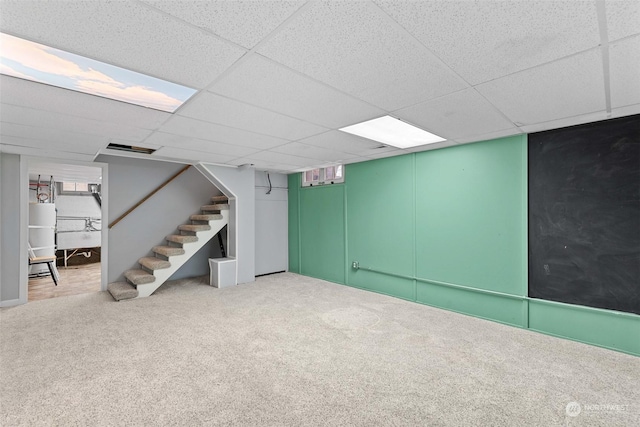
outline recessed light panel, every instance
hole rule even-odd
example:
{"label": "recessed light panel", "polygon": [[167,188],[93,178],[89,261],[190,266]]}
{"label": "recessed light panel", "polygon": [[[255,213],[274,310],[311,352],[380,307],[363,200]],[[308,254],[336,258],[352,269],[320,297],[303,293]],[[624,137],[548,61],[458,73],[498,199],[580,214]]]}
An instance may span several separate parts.
{"label": "recessed light panel", "polygon": [[84,57],[5,34],[0,32],[0,73],[11,76],[90,94],[151,108],[172,113],[194,94],[196,90]]}
{"label": "recessed light panel", "polygon": [[400,148],[407,148],[444,141],[445,139],[390,116],[384,116],[379,118],[342,128],[339,130]]}

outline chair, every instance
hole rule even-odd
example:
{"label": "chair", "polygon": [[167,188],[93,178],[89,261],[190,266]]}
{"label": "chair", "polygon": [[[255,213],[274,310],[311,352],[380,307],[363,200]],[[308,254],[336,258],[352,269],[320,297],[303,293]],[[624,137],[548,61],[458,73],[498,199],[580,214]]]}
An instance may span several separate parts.
{"label": "chair", "polygon": [[29,244],[28,250],[29,248],[29,266],[33,265],[46,263],[49,270],[54,283],[57,287],[59,278],[57,269],[55,265],[56,260],[56,256],[46,256],[36,257],[35,254],[30,245]]}

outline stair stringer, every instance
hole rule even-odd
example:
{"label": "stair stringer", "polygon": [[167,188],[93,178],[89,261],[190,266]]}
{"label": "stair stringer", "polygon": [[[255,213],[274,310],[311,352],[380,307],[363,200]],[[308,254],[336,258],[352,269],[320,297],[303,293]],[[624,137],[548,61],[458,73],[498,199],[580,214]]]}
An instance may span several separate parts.
{"label": "stair stringer", "polygon": [[148,297],[163,284],[181,267],[219,232],[224,226],[228,224],[229,216],[229,210],[220,210],[223,219],[207,221],[212,229],[205,231],[199,231],[195,233],[198,238],[197,242],[184,243],[182,246],[185,251],[183,255],[177,255],[168,257],[171,267],[164,269],[154,270],[152,274],[155,276],[156,280],[148,284],[136,285],[138,292],[137,298]]}

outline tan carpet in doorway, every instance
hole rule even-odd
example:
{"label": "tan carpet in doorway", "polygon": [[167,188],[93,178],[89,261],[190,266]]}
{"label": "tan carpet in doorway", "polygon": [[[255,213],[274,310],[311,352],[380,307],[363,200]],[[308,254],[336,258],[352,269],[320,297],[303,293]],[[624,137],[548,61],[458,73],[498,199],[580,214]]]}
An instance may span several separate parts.
{"label": "tan carpet in doorway", "polygon": [[[116,303],[104,292],[51,299],[0,310],[0,425],[153,426],[157,425],[322,426],[489,426],[640,426],[640,358],[494,323],[290,273],[261,277],[255,283],[222,289],[213,288],[197,280],[169,282],[148,298]],[[567,416],[566,407],[571,401],[580,404],[578,416]]]}

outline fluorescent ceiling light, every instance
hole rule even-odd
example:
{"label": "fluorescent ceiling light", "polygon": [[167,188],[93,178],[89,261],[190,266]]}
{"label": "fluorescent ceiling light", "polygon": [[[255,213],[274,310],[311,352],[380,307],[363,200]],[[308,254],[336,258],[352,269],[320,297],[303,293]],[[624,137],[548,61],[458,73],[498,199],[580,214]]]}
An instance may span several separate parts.
{"label": "fluorescent ceiling light", "polygon": [[6,75],[129,103],[172,113],[195,93],[195,89],[186,87],[74,54],[5,34],[0,32],[0,73]]}
{"label": "fluorescent ceiling light", "polygon": [[400,148],[407,148],[444,141],[445,139],[390,116],[384,116],[379,118],[349,126],[339,129],[339,130]]}

